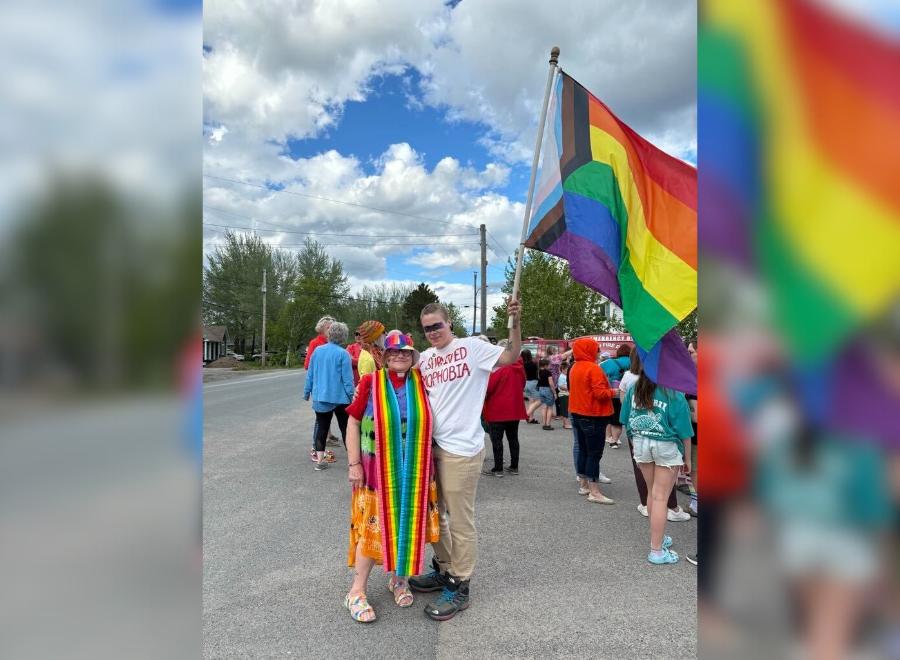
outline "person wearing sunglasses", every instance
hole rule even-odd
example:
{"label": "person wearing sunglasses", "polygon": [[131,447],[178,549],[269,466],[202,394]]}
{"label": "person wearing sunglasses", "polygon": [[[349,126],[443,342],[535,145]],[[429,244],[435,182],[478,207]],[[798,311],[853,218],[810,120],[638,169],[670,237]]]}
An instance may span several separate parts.
{"label": "person wearing sunglasses", "polygon": [[485,438],[480,416],[491,373],[494,367],[514,364],[519,358],[521,343],[518,300],[509,299],[506,307],[513,322],[506,348],[481,341],[477,337],[457,338],[453,333],[448,310],[438,302],[426,305],[419,316],[423,330],[431,347],[422,353],[418,366],[429,398],[434,420],[434,440],[433,455],[436,469],[440,515],[440,539],[433,545],[432,572],[409,579],[410,588],[420,592],[441,592],[437,598],[426,605],[425,612],[430,618],[441,621],[450,619],[470,605],[469,583],[477,561],[477,540],[475,522],[475,499],[484,457]]}

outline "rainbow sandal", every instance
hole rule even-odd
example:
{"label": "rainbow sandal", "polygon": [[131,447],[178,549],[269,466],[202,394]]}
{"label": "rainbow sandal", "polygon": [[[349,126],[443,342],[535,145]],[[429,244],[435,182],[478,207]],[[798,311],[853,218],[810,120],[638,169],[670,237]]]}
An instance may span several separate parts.
{"label": "rainbow sandal", "polygon": [[389,580],[388,585],[388,589],[394,596],[395,603],[402,608],[407,608],[413,606],[414,598],[407,581],[400,580],[396,576],[392,576]]}
{"label": "rainbow sandal", "polygon": [[374,610],[368,602],[365,593],[352,597],[350,593],[346,596],[344,605],[350,612],[352,618],[356,621],[362,623],[369,623],[376,620],[376,616]]}

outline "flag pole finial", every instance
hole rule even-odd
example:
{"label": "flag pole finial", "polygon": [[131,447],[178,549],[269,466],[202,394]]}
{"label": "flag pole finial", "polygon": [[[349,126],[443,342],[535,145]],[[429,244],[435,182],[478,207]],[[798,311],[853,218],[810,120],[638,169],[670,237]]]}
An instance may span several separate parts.
{"label": "flag pole finial", "polygon": [[558,65],[558,60],[560,53],[559,47],[555,46],[551,49],[551,55],[549,63],[553,65]]}

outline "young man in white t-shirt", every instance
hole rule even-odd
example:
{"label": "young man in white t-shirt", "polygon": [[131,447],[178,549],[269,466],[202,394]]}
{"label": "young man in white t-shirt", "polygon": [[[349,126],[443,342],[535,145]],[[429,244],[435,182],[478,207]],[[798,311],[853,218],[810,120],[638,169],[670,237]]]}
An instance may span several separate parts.
{"label": "young man in white t-shirt", "polygon": [[509,300],[508,315],[515,320],[505,348],[482,341],[476,337],[455,338],[447,309],[438,303],[429,304],[422,311],[420,317],[425,335],[432,347],[422,353],[418,365],[428,394],[433,416],[433,457],[436,465],[441,527],[440,540],[434,544],[433,573],[409,579],[409,585],[418,592],[442,591],[440,596],[425,607],[426,614],[435,620],[447,620],[469,606],[469,581],[477,559],[477,544],[474,509],[478,482],[484,458],[484,434],[480,418],[490,374],[494,366],[512,364],[519,358],[521,343],[518,301]]}

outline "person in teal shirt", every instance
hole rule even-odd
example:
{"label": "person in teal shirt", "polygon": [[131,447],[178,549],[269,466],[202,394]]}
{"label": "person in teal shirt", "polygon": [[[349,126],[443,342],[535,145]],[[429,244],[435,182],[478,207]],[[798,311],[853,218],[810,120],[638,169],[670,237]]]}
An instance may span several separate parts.
{"label": "person in teal shirt", "polygon": [[[605,352],[600,355],[606,358],[599,365],[609,380],[611,388],[618,390],[620,381],[623,375],[630,367],[630,361],[631,345],[624,343],[618,346],[615,358]],[[613,449],[620,448],[622,427],[619,421],[621,408],[621,400],[617,395],[613,400],[614,411],[607,424],[606,439],[607,444]]]}
{"label": "person in teal shirt", "polygon": [[640,469],[650,493],[647,503],[650,525],[650,551],[648,561],[654,564],[677,563],[678,554],[670,550],[672,539],[664,533],[667,519],[667,501],[676,479],[678,471],[690,472],[690,454],[684,452],[684,445],[693,435],[689,406],[683,393],[659,386],[647,376],[642,367],[638,380],[626,393],[620,415],[620,420],[633,444],[634,458]]}

